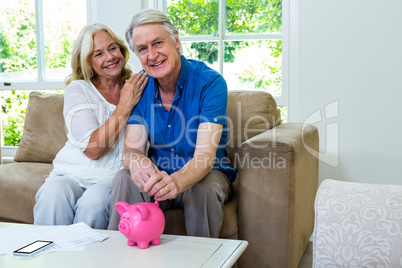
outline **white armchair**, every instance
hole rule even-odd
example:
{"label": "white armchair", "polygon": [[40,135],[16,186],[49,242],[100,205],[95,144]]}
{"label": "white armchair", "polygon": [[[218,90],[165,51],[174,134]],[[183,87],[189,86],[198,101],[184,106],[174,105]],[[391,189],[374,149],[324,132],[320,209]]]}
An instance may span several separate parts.
{"label": "white armchair", "polygon": [[313,236],[313,267],[402,267],[402,185],[387,185],[344,182],[332,180],[324,180],[318,190],[315,203],[315,226]]}

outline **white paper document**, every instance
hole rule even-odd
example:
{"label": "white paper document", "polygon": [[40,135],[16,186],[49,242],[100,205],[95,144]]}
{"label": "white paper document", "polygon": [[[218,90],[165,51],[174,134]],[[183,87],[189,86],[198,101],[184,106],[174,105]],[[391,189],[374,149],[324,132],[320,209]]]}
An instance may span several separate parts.
{"label": "white paper document", "polygon": [[25,258],[18,256],[13,256],[13,251],[31,243],[37,240],[41,240],[54,241],[53,245],[37,254],[33,256],[37,256],[51,252],[58,251],[72,251],[83,250],[87,244],[104,241],[108,236],[94,230],[83,222],[66,226],[36,226],[12,228],[4,228],[0,229],[0,255],[7,254],[16,258]]}

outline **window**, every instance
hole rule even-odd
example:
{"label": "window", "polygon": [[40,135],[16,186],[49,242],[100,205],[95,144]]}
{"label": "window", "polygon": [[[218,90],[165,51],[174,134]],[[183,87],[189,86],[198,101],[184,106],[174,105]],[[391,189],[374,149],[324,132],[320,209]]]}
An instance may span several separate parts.
{"label": "window", "polygon": [[188,58],[204,61],[224,76],[230,90],[244,89],[259,90],[266,90],[274,96],[284,113],[288,104],[286,83],[282,83],[286,63],[283,59],[282,16],[282,0],[165,0],[165,11],[174,24],[178,28],[183,47],[183,54]]}
{"label": "window", "polygon": [[2,0],[0,7],[0,94],[2,107],[2,145],[11,146],[18,146],[22,134],[24,118],[29,91],[23,90],[41,90],[45,89],[54,90],[64,89],[64,79],[69,73],[69,62],[73,43],[79,32],[87,23],[86,0]]}
{"label": "window", "polygon": [[0,37],[1,43],[0,66],[0,75],[1,89],[7,89],[8,86],[14,89],[22,89],[21,83],[26,82],[63,82],[68,72],[68,63],[71,52],[72,45],[82,27],[86,25],[87,18],[86,13],[86,0],[60,0],[56,1],[52,0],[2,0],[2,4],[0,7]]}

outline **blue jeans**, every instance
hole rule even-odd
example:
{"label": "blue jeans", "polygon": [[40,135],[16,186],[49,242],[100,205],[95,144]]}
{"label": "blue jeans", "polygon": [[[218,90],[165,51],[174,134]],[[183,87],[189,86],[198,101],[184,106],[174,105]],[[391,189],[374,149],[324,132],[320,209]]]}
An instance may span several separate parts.
{"label": "blue jeans", "polygon": [[69,225],[74,223],[83,222],[95,229],[106,229],[109,221],[110,189],[113,179],[106,180],[95,184],[87,188],[81,187],[75,180],[68,176],[61,176],[51,175],[42,186],[36,194],[36,204],[34,208],[34,224],[39,225]]}

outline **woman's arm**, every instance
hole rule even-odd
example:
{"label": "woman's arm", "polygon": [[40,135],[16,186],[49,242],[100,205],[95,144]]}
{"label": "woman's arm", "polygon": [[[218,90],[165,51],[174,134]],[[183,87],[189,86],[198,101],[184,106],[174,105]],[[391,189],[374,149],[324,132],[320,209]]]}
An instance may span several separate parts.
{"label": "woman's arm", "polygon": [[138,73],[128,79],[121,90],[119,102],[115,110],[105,123],[102,125],[91,134],[87,148],[84,150],[84,154],[89,158],[93,160],[97,160],[107,153],[118,138],[122,130],[125,126],[133,108],[137,105],[141,98],[144,89],[148,80],[146,73]]}

